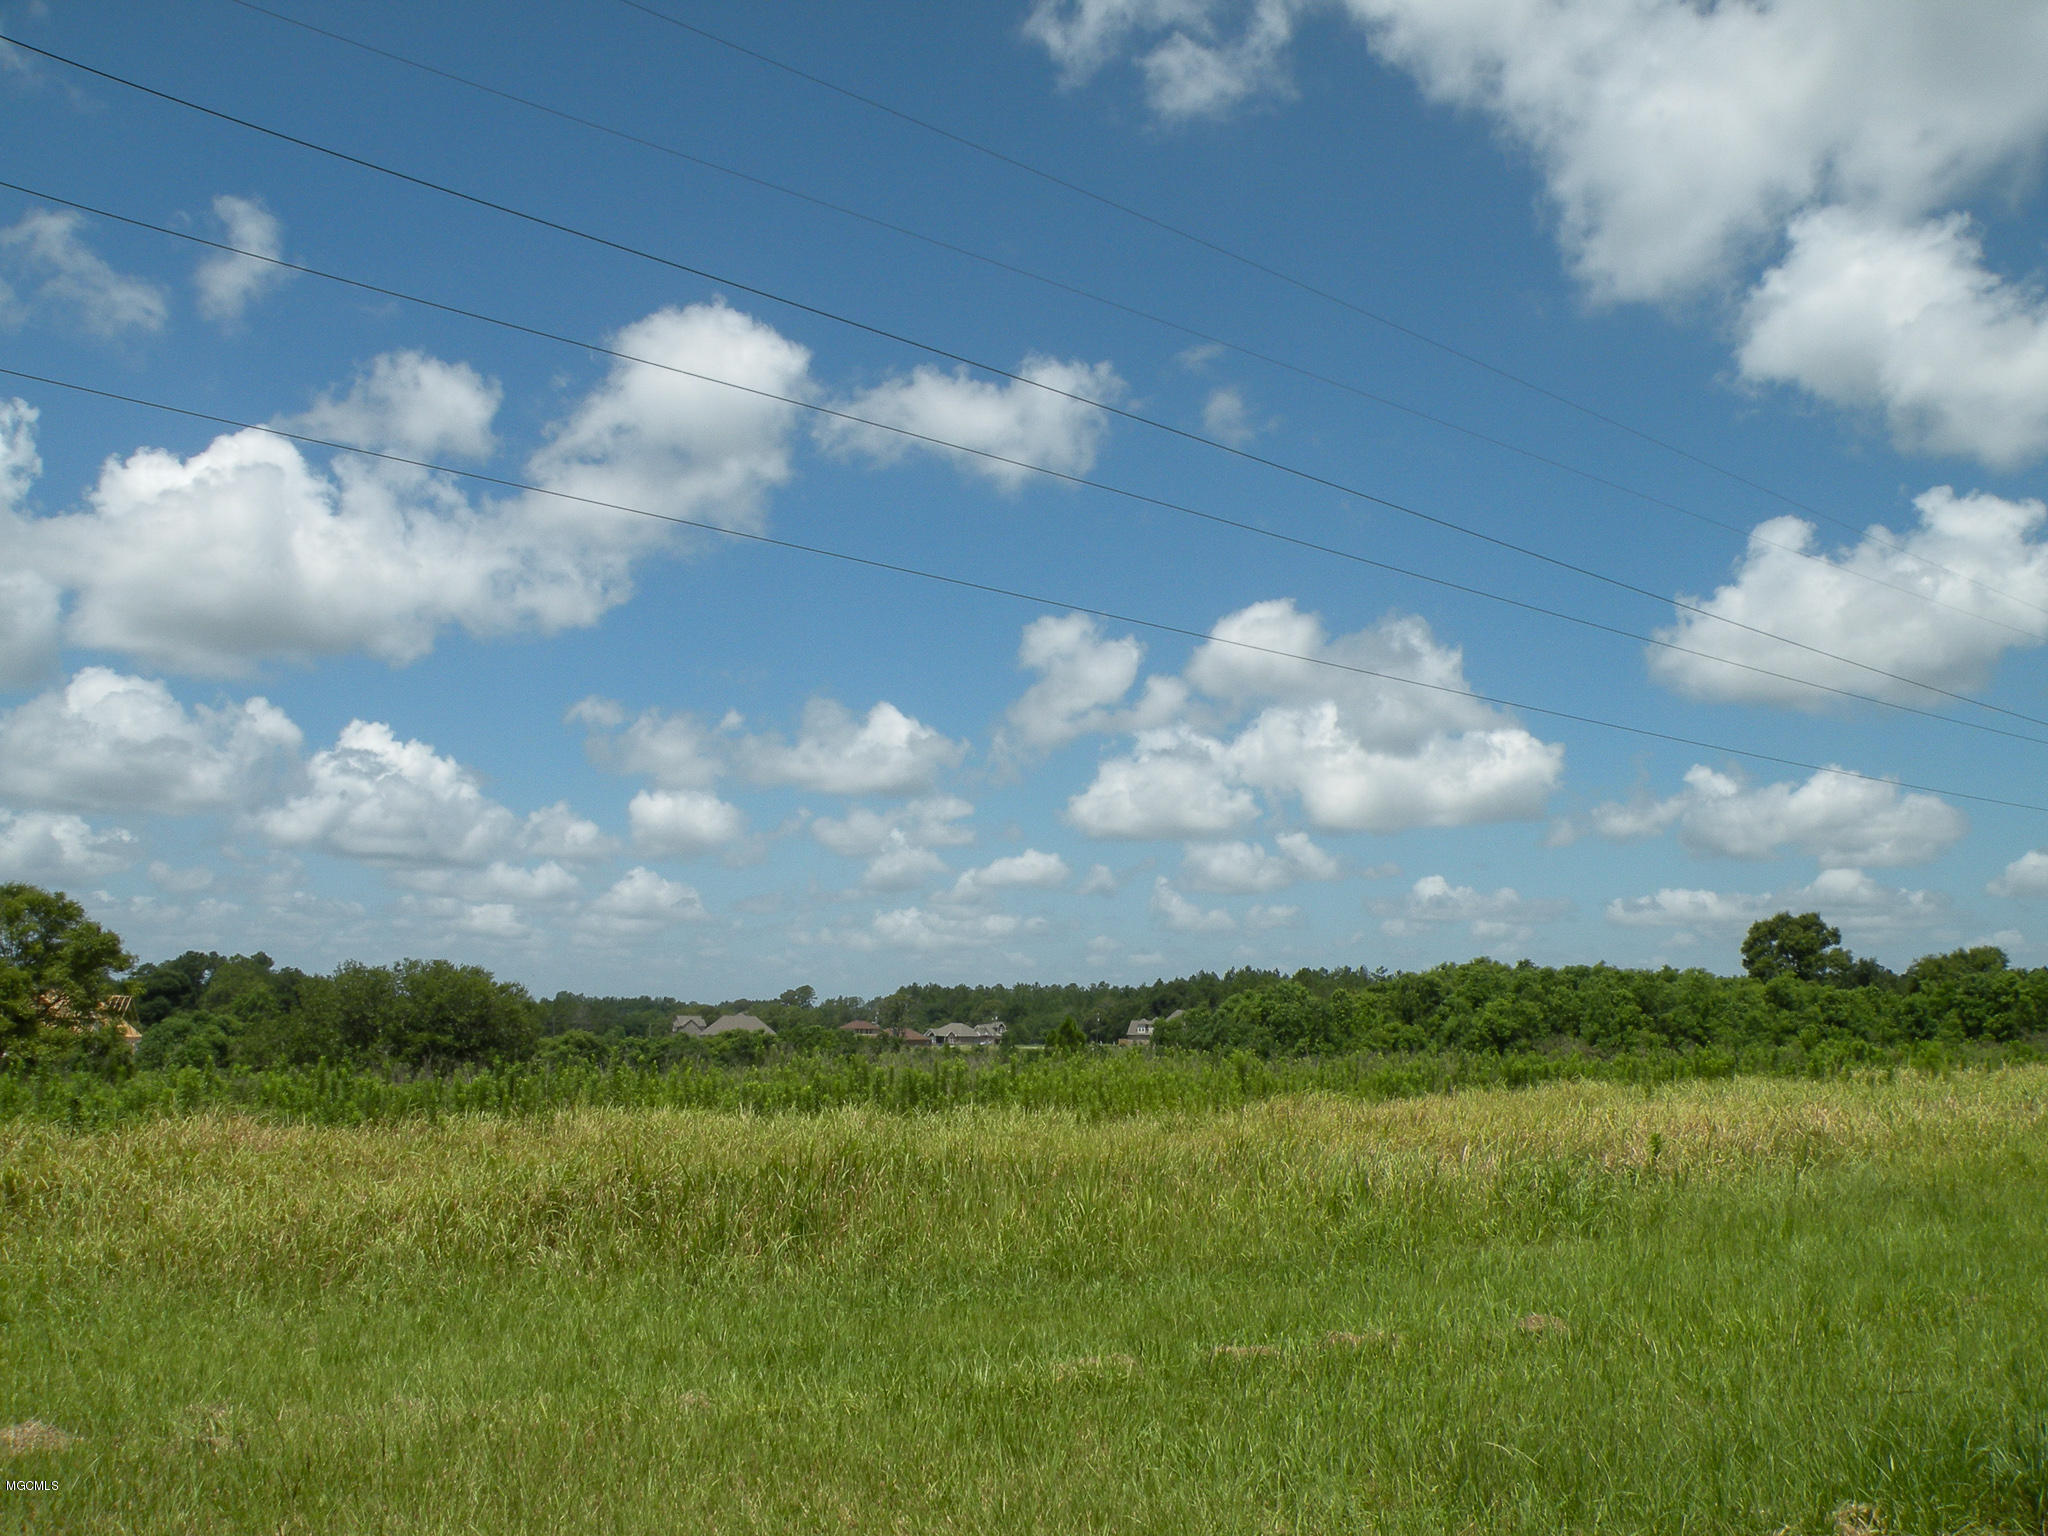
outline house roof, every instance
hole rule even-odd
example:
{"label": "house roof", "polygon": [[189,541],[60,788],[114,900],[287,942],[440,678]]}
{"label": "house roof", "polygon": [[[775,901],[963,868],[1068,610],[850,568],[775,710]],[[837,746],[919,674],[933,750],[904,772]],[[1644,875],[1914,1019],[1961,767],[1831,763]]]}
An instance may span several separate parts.
{"label": "house roof", "polygon": [[913,1044],[932,1044],[932,1037],[913,1028],[899,1027],[885,1032],[888,1036]]}
{"label": "house roof", "polygon": [[707,1022],[701,1014],[679,1014],[672,1020],[671,1033],[702,1034],[707,1026]]}
{"label": "house roof", "polygon": [[977,1039],[992,1038],[996,1032],[984,1026],[966,1024],[955,1021],[933,1028],[929,1033],[934,1039],[951,1039],[970,1038]]}
{"label": "house roof", "polygon": [[880,1033],[878,1025],[872,1021],[860,1020],[854,1020],[841,1025],[840,1030],[869,1034]]}
{"label": "house roof", "polygon": [[702,1032],[711,1035],[740,1031],[764,1033],[773,1036],[776,1032],[761,1019],[749,1013],[724,1014]]}
{"label": "house roof", "polygon": [[69,998],[60,991],[51,990],[38,994],[36,1003],[45,1020],[53,1024],[62,1024],[75,1033],[88,1033],[96,1024],[101,1027],[113,1026],[131,1049],[141,1038],[141,1034],[132,1023],[130,1015],[134,999],[126,993],[109,994],[100,1000],[90,1021],[80,1019]]}

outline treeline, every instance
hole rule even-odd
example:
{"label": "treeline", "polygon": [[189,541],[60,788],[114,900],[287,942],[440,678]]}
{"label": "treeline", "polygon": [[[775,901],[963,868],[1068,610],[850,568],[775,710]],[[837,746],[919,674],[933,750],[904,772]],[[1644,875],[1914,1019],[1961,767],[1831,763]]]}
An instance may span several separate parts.
{"label": "treeline", "polygon": [[1699,970],[1624,970],[1602,965],[1553,968],[1479,960],[1323,989],[1308,978],[1272,981],[1158,1025],[1154,1045],[1204,1051],[1247,1051],[1260,1056],[1322,1056],[1348,1053],[1590,1051],[1605,1053],[1821,1046],[1846,1040],[1887,1049],[1919,1042],[2016,1042],[2048,1035],[2048,970],[2012,970],[2001,950],[1985,947],[1925,958],[1898,976],[1857,985],[1790,974],[1728,978]]}
{"label": "treeline", "polygon": [[[1848,1050],[1898,1052],[1921,1042],[1991,1046],[2048,1039],[2048,970],[2013,969],[2001,949],[1986,946],[1926,957],[1897,974],[1840,948],[1840,934],[1815,914],[1781,914],[1753,925],[1741,948],[1745,974],[1469,961],[1411,974],[1351,968],[1209,973],[1146,985],[906,986],[882,998],[819,998],[805,985],[770,998],[693,1002],[667,997],[531,997],[522,986],[447,960],[407,960],[387,967],[348,962],[323,975],[277,966],[269,956],[194,952],[140,966],[70,898],[26,885],[0,885],[0,1074],[88,1069],[115,1078],[137,1069],[213,1073],[327,1066],[415,1079],[499,1067],[656,1073],[684,1066],[754,1066],[801,1058],[852,1059],[911,1049],[893,1040],[858,1039],[838,1026],[865,1017],[888,1027],[1005,1021],[1003,1052],[1044,1045],[1053,1055],[1120,1040],[1133,1018],[1157,1018],[1154,1048],[1265,1060],[1432,1054],[1546,1056],[1763,1052],[1775,1061]],[[753,1013],[776,1031],[695,1039],[671,1031],[677,1014]]]}

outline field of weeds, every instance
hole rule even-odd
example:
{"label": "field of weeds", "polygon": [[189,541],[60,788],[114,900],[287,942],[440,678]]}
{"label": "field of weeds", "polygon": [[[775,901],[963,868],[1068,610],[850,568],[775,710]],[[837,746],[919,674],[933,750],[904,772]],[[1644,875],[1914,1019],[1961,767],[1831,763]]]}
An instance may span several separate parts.
{"label": "field of weeds", "polygon": [[2042,1532],[2048,1490],[2048,1067],[1948,1075],[1630,1085],[1578,1082],[1373,1102],[1307,1093],[1216,1110],[1101,1117],[1053,1109],[973,1106],[913,1116],[855,1107],[802,1114],[608,1108],[341,1127],[282,1124],[216,1110],[92,1130],[32,1119],[0,1124],[0,1455],[0,1524],[52,1531],[1753,1532]]}

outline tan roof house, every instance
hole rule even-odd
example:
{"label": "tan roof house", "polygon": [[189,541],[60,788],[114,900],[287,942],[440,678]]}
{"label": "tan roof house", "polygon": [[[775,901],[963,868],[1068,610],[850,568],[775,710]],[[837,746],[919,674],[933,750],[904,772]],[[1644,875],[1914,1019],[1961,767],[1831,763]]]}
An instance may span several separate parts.
{"label": "tan roof house", "polygon": [[776,1032],[767,1023],[751,1013],[724,1014],[704,1029],[703,1034],[709,1036],[738,1032],[761,1033],[773,1037]]}
{"label": "tan roof house", "polygon": [[762,1020],[751,1014],[740,1013],[722,1015],[714,1022],[707,1023],[701,1015],[678,1016],[671,1026],[672,1032],[693,1038],[702,1038],[735,1032],[755,1032],[774,1037],[775,1031]]}
{"label": "tan roof house", "polygon": [[1156,1025],[1183,1016],[1185,1010],[1176,1010],[1171,1014],[1159,1019],[1145,1018],[1133,1019],[1119,1043],[1134,1046],[1150,1046]]}
{"label": "tan roof house", "polygon": [[38,1009],[49,1023],[65,1027],[76,1033],[85,1033],[95,1027],[114,1027],[131,1052],[143,1038],[132,1022],[133,997],[127,994],[112,994],[102,998],[97,1006],[92,1023],[79,1021],[69,999],[61,992],[47,991],[37,996]]}
{"label": "tan roof house", "polygon": [[863,1038],[877,1038],[883,1032],[874,1021],[854,1020],[840,1026],[841,1031]]}
{"label": "tan roof house", "polygon": [[930,1032],[934,1043],[962,1047],[998,1044],[1006,1031],[1006,1025],[999,1021],[973,1025],[959,1022],[952,1022],[939,1026]]}

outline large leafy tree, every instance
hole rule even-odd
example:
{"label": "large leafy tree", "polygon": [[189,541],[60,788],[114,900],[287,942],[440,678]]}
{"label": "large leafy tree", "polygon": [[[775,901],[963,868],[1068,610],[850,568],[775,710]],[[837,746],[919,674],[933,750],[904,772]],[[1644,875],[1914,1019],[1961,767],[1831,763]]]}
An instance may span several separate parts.
{"label": "large leafy tree", "polygon": [[0,884],[0,1067],[18,1069],[76,1041],[76,1037],[56,1025],[60,1015],[89,1024],[113,986],[113,974],[135,965],[117,935],[88,918],[80,905],[64,894],[21,883]]}
{"label": "large leafy tree", "polygon": [[395,1060],[421,1065],[522,1057],[531,1053],[537,1036],[538,1010],[522,985],[496,981],[486,969],[444,961],[407,959],[393,968],[397,997],[385,1042],[386,1051]]}
{"label": "large leafy tree", "polygon": [[1825,923],[1818,913],[1793,914],[1784,911],[1751,924],[1740,951],[1747,974],[1763,981],[1787,974],[1805,980],[1819,980],[1850,960],[1840,948],[1841,930]]}

